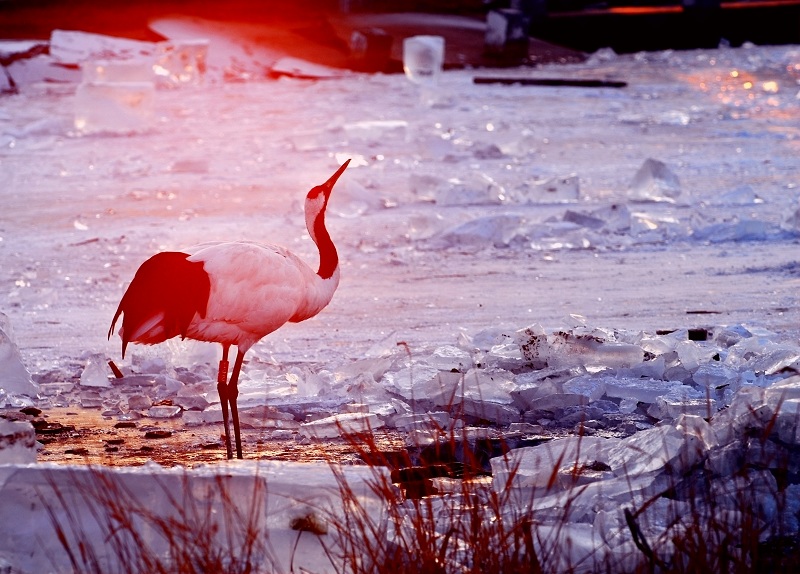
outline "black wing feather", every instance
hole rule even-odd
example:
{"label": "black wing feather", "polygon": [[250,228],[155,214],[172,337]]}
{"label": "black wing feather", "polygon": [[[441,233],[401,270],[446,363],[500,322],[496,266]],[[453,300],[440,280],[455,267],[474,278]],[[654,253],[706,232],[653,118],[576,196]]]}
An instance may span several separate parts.
{"label": "black wing feather", "polygon": [[124,314],[122,324],[122,355],[124,359],[127,344],[132,341],[131,335],[154,317],[163,313],[163,339],[142,341],[148,343],[158,343],[176,336],[186,337],[188,327],[196,313],[205,318],[210,292],[210,279],[201,262],[191,262],[187,260],[189,254],[178,252],[163,252],[155,255],[143,263],[137,271],[122,299],[114,316],[109,333],[110,338],[120,314]]}

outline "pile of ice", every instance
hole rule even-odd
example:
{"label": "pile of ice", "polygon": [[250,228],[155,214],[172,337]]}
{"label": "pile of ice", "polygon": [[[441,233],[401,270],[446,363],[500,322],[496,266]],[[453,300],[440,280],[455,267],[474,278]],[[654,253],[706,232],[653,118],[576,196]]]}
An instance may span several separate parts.
{"label": "pile of ice", "polygon": [[[689,414],[708,419],[733,403],[741,392],[769,389],[800,370],[800,346],[768,331],[740,325],[686,329],[659,334],[588,327],[583,317],[571,316],[572,326],[547,330],[538,324],[520,329],[491,328],[469,336],[463,334],[451,345],[410,349],[396,345],[391,335],[359,360],[340,359],[323,365],[308,363],[281,366],[262,360],[256,352],[241,375],[239,403],[244,424],[286,437],[296,433],[300,438],[329,437],[383,427],[408,429],[414,417],[441,416],[442,429],[455,424],[487,424],[501,429],[513,423],[530,423],[542,429],[578,430],[584,434],[604,430],[626,435]],[[55,380],[52,376],[38,384],[37,407],[76,406],[102,409],[102,415],[127,420],[180,417],[188,425],[217,424],[221,419],[213,362],[201,360],[187,367],[171,365],[168,359],[139,356],[135,348],[131,365],[124,368],[122,378],[112,377],[105,356],[87,355],[79,381]],[[415,439],[435,440],[437,429],[423,424]],[[5,395],[14,396],[13,387],[5,386]],[[176,357],[176,365],[187,359],[185,354]]]}
{"label": "pile of ice", "polygon": [[567,437],[537,446],[513,450],[507,457],[492,459],[493,487],[499,493],[507,493],[514,501],[506,513],[518,516],[522,508],[536,518],[534,539],[541,548],[562,548],[560,568],[579,565],[582,571],[612,570],[622,571],[643,560],[641,538],[664,564],[675,558],[676,542],[694,530],[703,533],[703,547],[712,555],[724,550],[744,554],[743,549],[726,547],[725,537],[750,537],[752,544],[786,536],[793,537],[800,533],[800,481],[797,462],[800,451],[800,376],[795,375],[765,388],[751,385],[740,390],[728,407],[707,419],[695,414],[680,414],[673,420],[625,438]]}

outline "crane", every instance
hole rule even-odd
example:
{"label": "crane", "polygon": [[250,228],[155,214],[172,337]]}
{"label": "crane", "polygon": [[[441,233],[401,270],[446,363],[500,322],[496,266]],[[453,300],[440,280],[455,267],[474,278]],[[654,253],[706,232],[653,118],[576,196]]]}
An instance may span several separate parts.
{"label": "crane", "polygon": [[[118,333],[122,340],[122,358],[129,343],[157,344],[177,336],[200,341],[216,342],[222,344],[222,357],[219,364],[217,385],[222,411],[228,460],[233,458],[229,420],[233,423],[237,459],[243,458],[237,401],[239,378],[245,353],[258,341],[288,322],[299,322],[315,316],[330,302],[339,283],[340,271],[337,250],[325,226],[325,213],[333,187],[349,164],[347,159],[326,182],[311,189],[306,196],[304,209],[307,229],[319,252],[319,266],[316,272],[295,254],[283,247],[249,241],[238,241],[207,243],[185,252],[161,252],[146,260],[138,269],[119,303],[108,334],[109,340],[121,315],[123,321]],[[229,353],[231,345],[237,346],[236,360],[228,383]]]}

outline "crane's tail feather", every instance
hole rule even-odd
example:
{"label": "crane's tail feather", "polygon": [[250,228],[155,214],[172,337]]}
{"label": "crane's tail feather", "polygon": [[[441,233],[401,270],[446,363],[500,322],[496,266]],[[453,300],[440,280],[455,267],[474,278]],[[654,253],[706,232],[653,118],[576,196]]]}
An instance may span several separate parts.
{"label": "crane's tail feather", "polygon": [[119,333],[122,340],[122,357],[129,342],[149,344],[159,343],[179,335],[185,339],[190,324],[196,314],[205,318],[210,292],[210,279],[201,262],[191,262],[187,260],[188,254],[177,252],[163,252],[153,256],[140,266],[124,295],[114,316],[109,333],[109,339],[121,314],[122,324]]}

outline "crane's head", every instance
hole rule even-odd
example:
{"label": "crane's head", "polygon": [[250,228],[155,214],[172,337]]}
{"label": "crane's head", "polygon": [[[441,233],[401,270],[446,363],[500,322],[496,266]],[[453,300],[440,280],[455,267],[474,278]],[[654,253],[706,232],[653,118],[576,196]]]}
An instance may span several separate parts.
{"label": "crane's head", "polygon": [[305,207],[306,218],[310,230],[314,226],[316,220],[320,214],[324,213],[329,198],[333,188],[338,179],[345,170],[351,160],[349,158],[326,182],[311,189],[308,193],[306,198]]}

